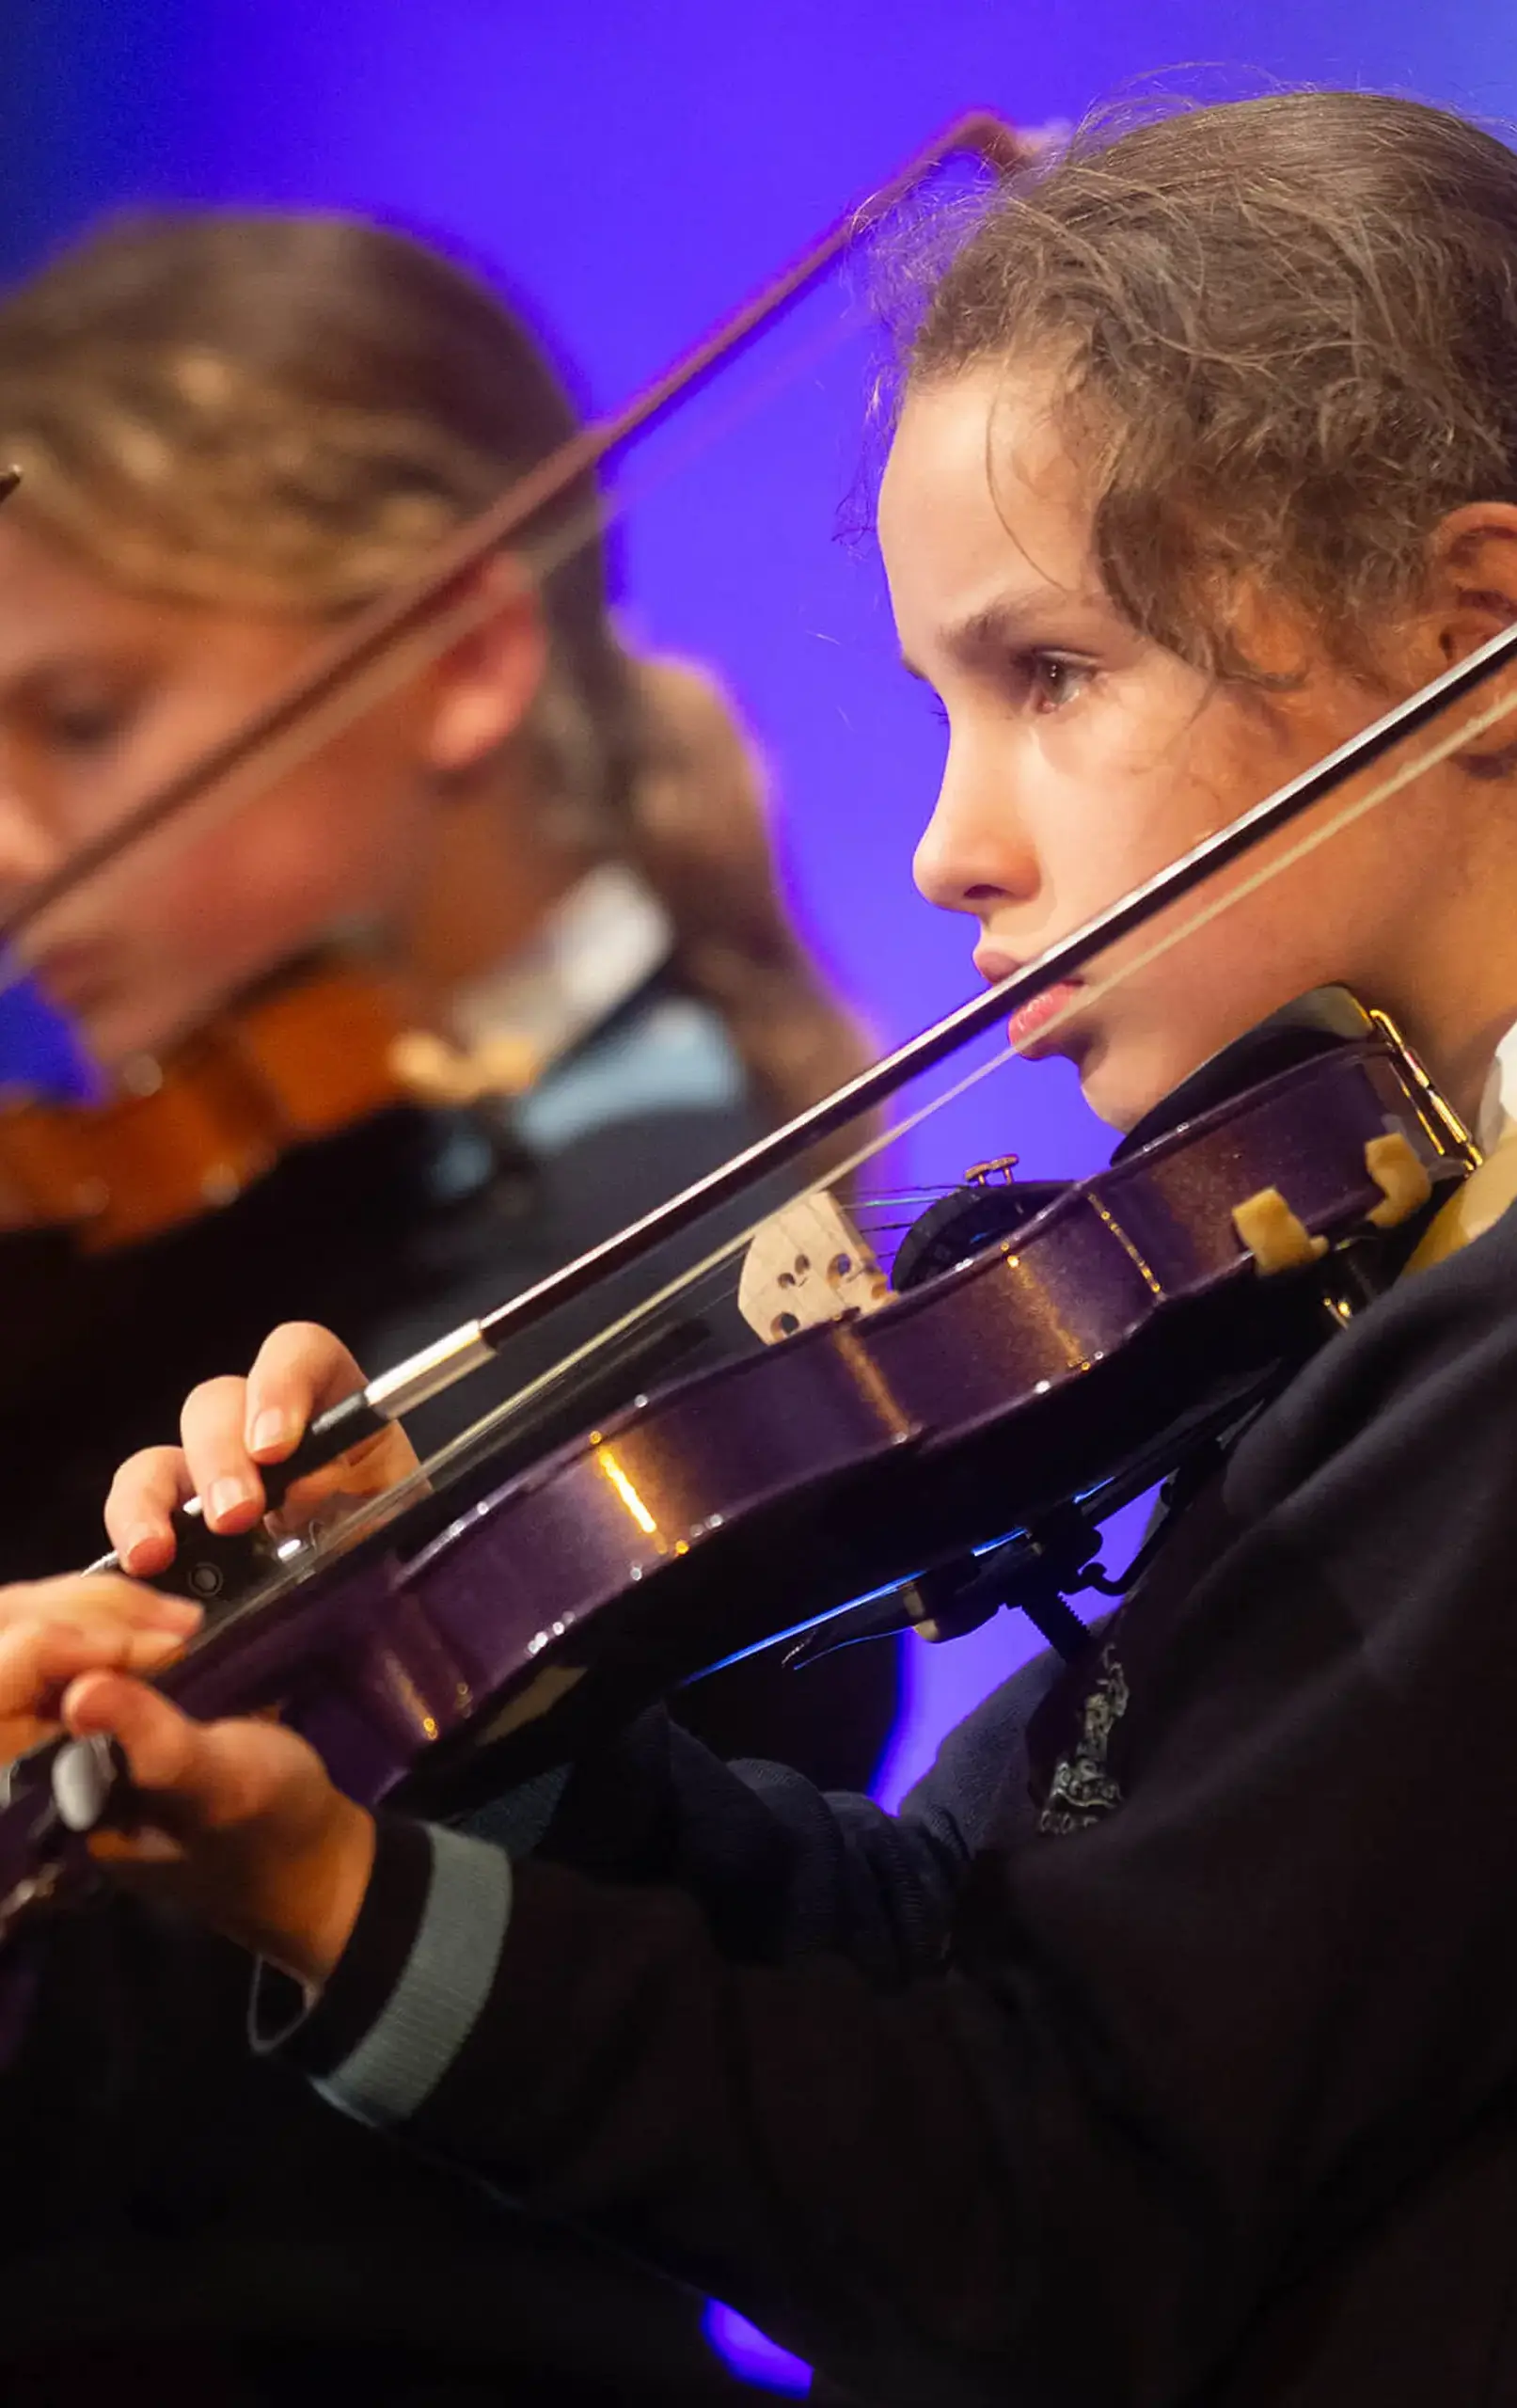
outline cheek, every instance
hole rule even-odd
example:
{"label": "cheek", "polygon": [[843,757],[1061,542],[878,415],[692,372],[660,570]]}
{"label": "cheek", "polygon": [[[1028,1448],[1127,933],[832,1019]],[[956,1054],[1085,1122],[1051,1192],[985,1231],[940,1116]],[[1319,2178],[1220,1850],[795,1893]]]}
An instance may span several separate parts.
{"label": "cheek", "polygon": [[276,966],[283,953],[320,936],[341,919],[386,915],[393,910],[414,871],[424,830],[425,806],[419,795],[399,781],[349,775],[346,764],[337,762],[289,779],[180,848],[167,848],[156,872],[136,881],[134,916],[159,930],[167,948],[212,970],[235,963],[240,974]]}
{"label": "cheek", "polygon": [[1114,712],[1099,724],[1094,713],[1082,727],[1049,721],[1039,747],[1040,758],[1025,790],[1037,816],[1039,853],[1051,882],[1059,895],[1087,910],[1105,907],[1187,851],[1201,837],[1231,815],[1232,804],[1220,802],[1213,779],[1179,747],[1160,750],[1136,740]]}
{"label": "cheek", "polygon": [[[1130,715],[1127,735],[1109,736],[1104,766],[1091,765],[1087,789],[1105,798],[1098,842],[1110,899],[1172,864],[1317,758],[1324,746],[1258,707],[1252,698],[1219,692],[1207,699],[1180,694],[1169,697],[1166,709]],[[1250,935],[1271,928],[1278,911],[1266,892],[1257,905],[1241,901],[1219,927]],[[1305,886],[1309,918],[1321,898],[1315,882]],[[1239,942],[1236,934],[1218,938],[1223,943]]]}

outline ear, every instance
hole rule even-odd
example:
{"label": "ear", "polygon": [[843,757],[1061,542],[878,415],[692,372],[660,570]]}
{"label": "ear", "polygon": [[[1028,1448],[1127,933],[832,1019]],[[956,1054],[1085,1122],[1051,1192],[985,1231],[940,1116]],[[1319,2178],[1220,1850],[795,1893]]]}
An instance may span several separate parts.
{"label": "ear", "polygon": [[[1423,632],[1428,643],[1426,673],[1430,676],[1463,658],[1517,620],[1517,505],[1495,501],[1466,504],[1439,522],[1430,545],[1430,571],[1423,613]],[[1517,720],[1516,716],[1487,730],[1456,757],[1466,772],[1486,779],[1505,777],[1517,766]],[[1494,699],[1506,678],[1483,689],[1471,707]]]}
{"label": "ear", "polygon": [[541,687],[546,668],[547,637],[536,594],[520,562],[507,556],[488,562],[464,588],[464,599],[478,598],[483,619],[442,656],[433,668],[431,715],[422,739],[427,765],[442,778],[454,777],[475,768],[517,731]]}
{"label": "ear", "polygon": [[1493,501],[1468,504],[1448,515],[1434,531],[1430,547],[1429,607],[1434,618],[1439,647],[1446,665],[1452,664],[1517,619],[1517,504]]}

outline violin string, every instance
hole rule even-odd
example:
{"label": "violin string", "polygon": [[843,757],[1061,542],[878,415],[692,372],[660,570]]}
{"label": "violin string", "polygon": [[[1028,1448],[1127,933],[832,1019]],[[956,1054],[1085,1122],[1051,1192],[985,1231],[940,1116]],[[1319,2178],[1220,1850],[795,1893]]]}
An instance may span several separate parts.
{"label": "violin string", "polygon": [[942,1197],[950,1190],[945,1182],[935,1182],[912,1191],[894,1194],[885,1192],[853,1196],[848,1208],[856,1222],[868,1216],[872,1226],[881,1226],[879,1216],[888,1213],[905,1213],[911,1218]]}

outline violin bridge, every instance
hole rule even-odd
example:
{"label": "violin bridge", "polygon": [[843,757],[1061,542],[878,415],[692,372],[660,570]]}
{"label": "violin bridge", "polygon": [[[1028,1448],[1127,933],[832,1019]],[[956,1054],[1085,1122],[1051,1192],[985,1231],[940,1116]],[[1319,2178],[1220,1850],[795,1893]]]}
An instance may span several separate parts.
{"label": "violin bridge", "polygon": [[852,1222],[831,1196],[824,1193],[799,1198],[764,1222],[750,1244],[739,1280],[737,1301],[744,1319],[766,1344],[773,1344],[803,1328],[872,1311],[889,1299],[891,1288],[875,1256]]}

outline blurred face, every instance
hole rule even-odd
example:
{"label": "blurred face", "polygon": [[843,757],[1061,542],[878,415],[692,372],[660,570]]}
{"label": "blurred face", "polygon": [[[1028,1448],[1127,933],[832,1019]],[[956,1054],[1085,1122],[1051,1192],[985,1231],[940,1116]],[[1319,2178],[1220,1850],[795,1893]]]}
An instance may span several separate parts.
{"label": "blurred face", "polygon": [[[978,923],[975,962],[989,980],[1026,961],[1378,715],[1389,700],[1338,668],[1313,662],[1298,633],[1261,611],[1246,634],[1263,666],[1304,671],[1288,693],[1210,681],[1127,626],[1100,587],[1079,464],[1065,448],[1039,386],[974,372],[913,391],[906,404],[881,490],[879,530],[904,658],[940,697],[950,733],[941,792],[916,857],[916,880],[928,898]],[[1446,768],[1217,920],[1038,1044],[1038,1028],[1071,990],[1031,1005],[1012,1028],[1025,1047],[1071,1055],[1092,1106],[1114,1126],[1129,1126],[1209,1054],[1302,990],[1338,978],[1399,1017],[1437,1062],[1468,1053],[1490,996],[1464,995],[1450,964],[1472,880],[1457,868],[1474,825],[1474,782]],[[1405,679],[1406,691],[1444,664],[1435,648]],[[1122,959],[1120,947],[1090,971],[1092,980]],[[1477,795],[1489,821],[1491,787]]]}
{"label": "blurred face", "polygon": [[[482,714],[466,673],[437,667],[408,681],[261,793],[191,815],[61,902],[28,931],[20,950],[49,999],[73,1018],[89,1051],[104,1068],[181,1036],[256,978],[350,923],[387,922],[415,889],[427,845],[438,773],[458,768],[475,735],[482,745],[508,731],[537,675],[535,646],[518,695],[500,689]],[[21,519],[0,522],[0,906],[16,896],[262,702],[310,655],[325,631],[315,622],[147,598],[116,589]]]}

